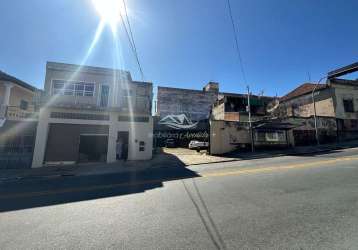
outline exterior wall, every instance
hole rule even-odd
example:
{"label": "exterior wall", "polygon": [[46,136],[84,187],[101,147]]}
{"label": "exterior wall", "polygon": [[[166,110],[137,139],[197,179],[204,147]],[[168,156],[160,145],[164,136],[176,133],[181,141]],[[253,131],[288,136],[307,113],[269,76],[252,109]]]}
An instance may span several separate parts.
{"label": "exterior wall", "polygon": [[225,118],[224,103],[222,102],[212,107],[212,118],[215,120],[225,120]]}
{"label": "exterior wall", "polygon": [[[0,82],[0,117],[8,120],[21,121],[30,118],[33,120],[37,120],[34,113],[35,109],[34,105],[34,101],[35,91],[30,90],[11,82],[5,82],[10,88],[8,99],[5,97],[7,89],[3,82]],[[25,110],[20,108],[22,100],[27,102],[27,109]]]}
{"label": "exterior wall", "polygon": [[[152,85],[151,83],[132,81],[130,74],[125,71],[94,67],[48,62],[46,70],[45,86],[45,90],[42,101],[42,107],[40,111],[34,155],[32,167],[41,167],[44,163],[46,150],[51,152],[55,152],[53,143],[48,144],[49,130],[53,124],[61,124],[66,125],[74,131],[71,135],[67,135],[65,144],[69,144],[73,153],[68,159],[62,154],[55,159],[64,162],[69,161],[73,163],[74,155],[78,155],[78,146],[76,142],[78,137],[78,129],[91,128],[91,125],[102,126],[108,127],[107,162],[116,162],[116,143],[119,131],[126,131],[129,133],[128,150],[128,160],[147,160],[152,157],[153,123],[151,115]],[[93,83],[95,88],[93,97],[79,96],[54,95],[53,90],[53,80],[68,80],[89,83]],[[103,85],[109,86],[108,105],[102,108],[100,104],[101,89]],[[62,141],[58,137],[56,141]],[[47,144],[49,148],[45,149]]]}
{"label": "exterior wall", "polygon": [[3,104],[5,95],[5,85],[4,87],[1,83],[0,86],[0,105]]}
{"label": "exterior wall", "polygon": [[[280,108],[283,109],[283,115],[290,117],[292,116],[299,117],[310,117],[314,115],[314,107],[311,93],[292,99],[280,104]],[[317,116],[330,117],[335,117],[334,101],[333,101],[331,89],[327,89],[323,90],[317,91],[315,95],[316,111]]]}
{"label": "exterior wall", "polygon": [[[37,133],[34,156],[32,166],[34,168],[43,166],[50,124],[67,124],[90,125],[102,125],[110,127],[109,128],[107,160],[108,163],[116,161],[116,143],[118,131],[129,131],[129,137],[128,160],[147,160],[152,158],[152,145],[153,121],[151,116],[148,116],[149,122],[119,122],[118,117],[125,114],[117,112],[100,112],[81,110],[72,110],[61,108],[42,108],[40,111],[40,117],[37,129]],[[90,113],[92,114],[109,115],[109,120],[100,121],[96,120],[68,119],[51,118],[51,112],[57,112],[86,114]],[[138,149],[141,141],[145,143],[145,150],[141,151]],[[64,163],[67,159],[63,159]]]}
{"label": "exterior wall", "polygon": [[208,119],[210,114],[211,108],[214,103],[217,99],[218,93],[214,91],[205,91],[185,89],[172,88],[162,87],[158,87],[157,100],[157,111],[158,115],[162,118],[168,115],[178,115],[185,114],[190,120],[195,121],[199,121],[204,119]]}
{"label": "exterior wall", "polygon": [[34,92],[30,91],[16,85],[13,85],[15,86],[11,89],[10,100],[10,106],[13,106],[20,107],[20,104],[22,100],[26,101],[28,103],[29,111],[34,111],[33,100],[33,98],[35,94]]}
{"label": "exterior wall", "polygon": [[[308,118],[289,118],[284,120],[297,126],[288,134],[291,145],[298,146],[302,146],[313,145],[316,143],[315,132],[314,117]],[[317,124],[319,139],[321,143],[325,143],[332,142],[336,141],[337,137],[337,125],[335,117],[317,117]]]}
{"label": "exterior wall", "polygon": [[[107,162],[115,162],[115,150],[117,135],[119,131],[129,131],[129,141],[128,156],[128,160],[148,160],[152,158],[153,142],[153,121],[152,117],[149,117],[149,123],[145,123],[121,122],[117,121],[110,125],[109,145],[108,149]],[[139,151],[140,142],[144,142],[145,151]],[[117,113],[111,114],[111,120],[116,120],[112,118],[117,118]]]}
{"label": "exterior wall", "polygon": [[[53,106],[64,106],[72,108],[100,108],[101,85],[109,86],[108,108],[116,108],[128,112],[132,109],[133,112],[147,114],[151,114],[152,88],[152,84],[132,81],[130,73],[125,71],[85,66],[81,67],[74,65],[48,62],[47,65],[45,81],[45,102]],[[53,80],[67,80],[91,83],[95,84],[94,97],[78,96],[53,95]]]}
{"label": "exterior wall", "polygon": [[[336,103],[336,118],[341,119],[358,119],[358,84],[355,88],[355,86],[341,85],[335,85],[335,83],[332,87],[334,88],[335,99]],[[354,104],[354,112],[345,112],[343,103],[343,99],[352,99]]]}
{"label": "exterior wall", "polygon": [[241,126],[236,122],[221,121],[211,120],[210,123],[210,153],[214,155],[218,155],[228,153],[237,149],[240,144],[250,144],[250,135],[248,129]]}

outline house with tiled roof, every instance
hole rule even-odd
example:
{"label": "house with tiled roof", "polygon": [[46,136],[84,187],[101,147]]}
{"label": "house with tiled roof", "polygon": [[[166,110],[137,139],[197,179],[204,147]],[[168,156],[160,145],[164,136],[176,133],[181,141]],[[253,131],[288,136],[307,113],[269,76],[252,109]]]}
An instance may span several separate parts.
{"label": "house with tiled roof", "polygon": [[36,132],[37,120],[36,109],[34,103],[34,98],[39,92],[39,90],[33,86],[17,78],[2,71],[0,71],[0,169],[9,168],[28,168],[31,166],[33,147]]}
{"label": "house with tiled roof", "polygon": [[309,83],[303,83],[296,88],[279,99],[279,104],[273,115],[277,117],[289,119],[303,119],[310,120],[309,126],[305,126],[306,134],[302,137],[313,137],[314,129],[314,122],[313,118],[315,114],[318,121],[318,127],[319,133],[342,139],[351,139],[358,138],[358,80],[337,78],[349,73],[358,72],[358,63],[355,63],[332,71],[327,74],[327,80],[325,84]]}
{"label": "house with tiled roof", "polygon": [[327,84],[303,83],[293,90],[279,99],[280,103],[280,115],[288,117],[310,117],[314,115],[314,108],[312,95],[314,94],[315,99],[316,111],[316,116],[329,117],[335,117],[334,106],[331,90]]}

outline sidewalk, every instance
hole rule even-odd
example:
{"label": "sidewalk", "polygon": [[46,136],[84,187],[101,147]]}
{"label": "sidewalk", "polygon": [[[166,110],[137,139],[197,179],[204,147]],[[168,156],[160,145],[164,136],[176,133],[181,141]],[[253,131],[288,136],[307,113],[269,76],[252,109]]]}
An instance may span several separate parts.
{"label": "sidewalk", "polygon": [[5,169],[0,171],[0,182],[3,181],[40,178],[50,178],[65,177],[76,176],[97,175],[101,175],[113,173],[117,173],[140,172],[152,168],[156,168],[176,166],[186,166],[175,157],[168,154],[155,154],[151,160],[145,161],[120,161],[108,164],[104,163],[87,163],[72,165],[53,166],[31,169]]}
{"label": "sidewalk", "polygon": [[0,181],[13,181],[26,179],[45,178],[53,178],[74,176],[101,175],[115,173],[124,173],[145,171],[149,169],[158,168],[183,167],[197,165],[215,163],[234,161],[238,161],[272,157],[277,157],[287,155],[300,155],[317,154],[347,148],[358,147],[358,141],[353,141],[336,144],[329,144],[317,146],[313,146],[297,147],[289,149],[266,151],[258,151],[254,153],[248,152],[236,152],[228,154],[224,156],[214,156],[197,153],[193,150],[191,154],[184,153],[175,155],[170,153],[170,150],[166,150],[153,156],[153,159],[146,161],[124,161],[108,164],[102,163],[100,164],[96,163],[82,164],[66,166],[55,166],[32,169],[18,169],[0,170]]}

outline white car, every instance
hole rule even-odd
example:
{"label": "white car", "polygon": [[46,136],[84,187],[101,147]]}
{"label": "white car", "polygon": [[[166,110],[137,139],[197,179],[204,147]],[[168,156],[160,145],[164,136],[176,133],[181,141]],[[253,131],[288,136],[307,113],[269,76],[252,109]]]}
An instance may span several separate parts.
{"label": "white car", "polygon": [[207,149],[209,146],[209,142],[205,142],[193,140],[194,141],[190,141],[189,145],[189,149],[194,149],[198,150],[203,149]]}

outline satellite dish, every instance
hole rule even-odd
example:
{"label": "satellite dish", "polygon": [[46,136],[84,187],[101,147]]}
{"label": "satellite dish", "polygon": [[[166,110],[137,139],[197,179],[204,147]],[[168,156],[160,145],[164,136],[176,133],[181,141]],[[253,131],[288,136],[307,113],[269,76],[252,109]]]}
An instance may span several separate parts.
{"label": "satellite dish", "polygon": [[269,113],[271,113],[277,109],[279,105],[280,104],[279,99],[276,98],[276,99],[272,101],[272,102],[267,105],[267,110],[265,110]]}

